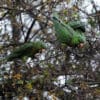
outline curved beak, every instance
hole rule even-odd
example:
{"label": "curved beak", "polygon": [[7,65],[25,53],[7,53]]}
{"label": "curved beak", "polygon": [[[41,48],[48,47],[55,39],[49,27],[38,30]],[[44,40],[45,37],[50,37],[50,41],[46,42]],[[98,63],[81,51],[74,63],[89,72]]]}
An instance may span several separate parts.
{"label": "curved beak", "polygon": [[80,43],[78,46],[79,48],[83,48],[85,44],[84,43]]}
{"label": "curved beak", "polygon": [[45,51],[45,49],[40,49],[39,52],[41,53]]}

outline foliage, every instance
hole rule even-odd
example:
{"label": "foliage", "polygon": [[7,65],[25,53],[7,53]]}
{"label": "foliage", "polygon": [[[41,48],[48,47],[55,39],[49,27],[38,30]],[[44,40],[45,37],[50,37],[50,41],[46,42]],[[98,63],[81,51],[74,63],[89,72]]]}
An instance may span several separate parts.
{"label": "foliage", "polygon": [[[26,97],[30,100],[47,100],[51,98],[51,100],[57,100],[59,99],[64,100],[95,100],[100,98],[99,93],[100,95],[100,45],[100,23],[98,7],[96,3],[91,0],[89,2],[93,7],[91,13],[88,13],[85,9],[89,5],[84,5],[87,0],[36,0],[0,0],[0,60],[10,56],[15,53],[19,52],[21,47],[22,50],[19,57],[17,56],[18,59],[14,59],[17,57],[13,57],[8,61],[0,61],[0,94],[1,100],[8,100],[17,99],[21,100]],[[57,12],[61,20],[61,22],[57,21],[57,31],[62,33],[66,31],[67,37],[64,33],[61,38],[60,34],[61,41],[64,40],[64,42],[70,37],[72,37],[68,30],[65,27],[71,28],[71,33],[77,33],[77,36],[73,34],[76,37],[80,37],[84,38],[84,36],[78,34],[84,33],[88,43],[88,46],[85,48],[81,48],[81,49],[73,47],[67,47],[59,45],[56,35],[53,24],[52,19],[54,12]],[[27,43],[28,44],[36,41],[43,41],[46,46],[46,50],[42,52],[31,53],[32,49],[28,47]],[[76,43],[77,39],[75,37],[72,42]],[[36,44],[34,48],[35,50],[38,45]],[[63,23],[64,27],[62,27],[62,20],[64,24]],[[34,55],[35,53],[35,57],[31,57]],[[28,57],[22,57],[26,55]],[[25,48],[29,48],[27,49],[27,50]]]}

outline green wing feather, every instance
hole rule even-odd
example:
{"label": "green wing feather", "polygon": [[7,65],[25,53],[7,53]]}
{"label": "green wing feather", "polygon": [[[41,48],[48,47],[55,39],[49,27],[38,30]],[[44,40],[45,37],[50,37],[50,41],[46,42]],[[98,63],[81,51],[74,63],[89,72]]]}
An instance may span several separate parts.
{"label": "green wing feather", "polygon": [[25,57],[23,56],[30,57],[35,57],[33,56],[37,53],[42,49],[47,48],[45,46],[42,42],[38,41],[39,42],[32,42],[26,43],[21,46],[17,48],[6,58],[8,62],[9,61],[19,58],[18,59]]}
{"label": "green wing feather", "polygon": [[65,44],[69,42],[70,42],[71,39],[74,32],[74,30],[70,27],[67,25],[66,25],[62,22],[60,21],[62,20],[60,20],[55,17],[54,16],[53,21],[56,33],[56,35],[58,39],[61,43],[65,43]]}

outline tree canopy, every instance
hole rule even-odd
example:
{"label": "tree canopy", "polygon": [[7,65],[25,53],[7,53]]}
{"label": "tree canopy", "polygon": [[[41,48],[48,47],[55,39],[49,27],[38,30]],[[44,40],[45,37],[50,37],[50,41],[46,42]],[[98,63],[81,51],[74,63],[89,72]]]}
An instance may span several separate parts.
{"label": "tree canopy", "polygon": [[[0,0],[0,96],[1,100],[8,100],[17,99],[21,100],[27,98],[30,100],[91,100],[98,100],[100,97],[100,6],[98,2],[94,0]],[[56,32],[54,28],[54,24],[52,20],[54,13],[58,14],[60,19],[67,25],[68,24],[76,30],[75,24],[73,27],[74,21],[81,21],[85,26],[83,30],[86,37],[87,45],[83,48],[65,46],[65,45],[59,43],[56,36]],[[37,52],[33,55],[36,57],[31,58],[31,56],[19,58],[17,59],[13,59],[10,61],[1,60],[7,57],[14,52],[15,49],[18,50],[18,48],[23,47],[30,42],[35,42],[37,41],[41,41],[45,44],[46,48],[43,52]],[[32,51],[29,47],[28,51],[29,53]],[[25,50],[23,54],[28,54]],[[73,24],[69,23],[73,21]]]}

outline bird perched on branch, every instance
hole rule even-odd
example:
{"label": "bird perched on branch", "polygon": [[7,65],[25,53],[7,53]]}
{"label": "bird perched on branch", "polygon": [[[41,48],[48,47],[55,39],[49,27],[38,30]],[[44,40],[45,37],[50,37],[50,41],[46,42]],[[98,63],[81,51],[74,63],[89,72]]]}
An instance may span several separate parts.
{"label": "bird perched on branch", "polygon": [[85,45],[86,39],[86,38],[84,34],[82,33],[85,32],[85,28],[84,28],[83,24],[80,24],[83,22],[76,21],[78,22],[72,21],[74,22],[68,22],[70,23],[66,24],[61,20],[60,20],[58,15],[56,14],[54,14],[53,19],[54,26],[56,33],[55,33],[59,42],[65,44],[69,46],[77,46],[82,47],[83,45],[84,43]]}
{"label": "bird perched on branch", "polygon": [[11,61],[15,59],[22,59],[24,57],[30,57],[34,58],[35,54],[40,52],[47,47],[45,45],[43,42],[39,41],[36,42],[29,42],[22,45],[17,48],[13,51],[12,50],[11,54],[6,57],[7,62],[8,61]]}

